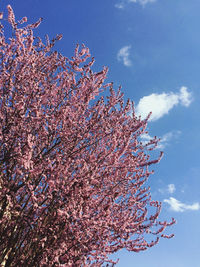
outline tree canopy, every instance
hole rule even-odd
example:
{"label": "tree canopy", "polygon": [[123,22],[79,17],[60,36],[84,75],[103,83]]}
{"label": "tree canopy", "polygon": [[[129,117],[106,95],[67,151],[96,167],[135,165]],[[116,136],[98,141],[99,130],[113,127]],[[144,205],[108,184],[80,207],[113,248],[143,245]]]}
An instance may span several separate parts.
{"label": "tree canopy", "polygon": [[0,263],[4,266],[91,266],[114,265],[113,261],[109,259],[109,255],[123,248],[135,252],[139,252],[155,245],[161,237],[173,237],[163,234],[164,229],[175,222],[160,222],[158,218],[161,208],[161,203],[151,199],[150,189],[146,183],[152,171],[147,168],[151,165],[158,163],[162,155],[156,159],[150,159],[150,151],[155,148],[159,140],[155,138],[146,144],[142,143],[140,137],[145,132],[149,116],[144,120],[136,116],[133,102],[129,100],[125,103],[121,90],[115,91],[112,83],[104,83],[108,69],[104,68],[99,72],[92,72],[93,61],[88,48],[83,45],[76,47],[74,55],[70,60],[53,49],[54,43],[62,38],[60,34],[50,42],[47,36],[45,44],[39,37],[34,37],[33,30],[40,25],[41,19],[37,23],[20,26],[28,21],[26,17],[16,22],[14,12],[9,4],[8,9],[8,21],[12,28],[12,35],[9,39],[5,37],[3,25],[0,24],[0,212]]}

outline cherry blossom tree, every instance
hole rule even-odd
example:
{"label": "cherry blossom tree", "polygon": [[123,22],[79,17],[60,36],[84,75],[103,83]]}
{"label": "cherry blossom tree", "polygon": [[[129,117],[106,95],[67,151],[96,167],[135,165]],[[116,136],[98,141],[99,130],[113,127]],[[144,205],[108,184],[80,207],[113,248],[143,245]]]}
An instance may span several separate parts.
{"label": "cherry blossom tree", "polygon": [[148,166],[158,163],[162,155],[156,159],[151,159],[150,154],[159,141],[156,137],[147,144],[142,143],[140,137],[146,130],[148,118],[142,120],[135,115],[133,102],[129,101],[125,103],[120,89],[116,92],[113,88],[113,84],[104,84],[108,69],[104,68],[99,72],[93,72],[91,68],[94,62],[86,46],[76,47],[74,56],[70,59],[53,50],[54,43],[61,38],[60,34],[50,42],[47,36],[45,44],[40,38],[34,38],[33,31],[41,21],[25,26],[19,26],[27,22],[26,17],[16,22],[14,12],[8,4],[8,21],[12,28],[12,38],[5,37],[3,25],[0,25],[0,181],[0,266],[106,266],[111,266],[116,263],[109,259],[109,255],[123,248],[135,252],[139,252],[155,245],[161,237],[171,238],[163,233],[164,229],[175,222],[160,222],[158,218],[162,203],[152,200],[147,182],[149,176],[152,172]]}

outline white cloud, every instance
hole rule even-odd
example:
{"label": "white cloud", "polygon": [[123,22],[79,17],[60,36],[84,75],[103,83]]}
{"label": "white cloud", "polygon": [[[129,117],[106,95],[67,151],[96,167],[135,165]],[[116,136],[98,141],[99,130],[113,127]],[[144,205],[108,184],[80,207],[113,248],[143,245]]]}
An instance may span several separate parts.
{"label": "white cloud", "polygon": [[180,92],[178,93],[172,93],[174,92],[166,93],[164,92],[160,94],[153,93],[153,94],[146,96],[140,99],[138,104],[136,107],[136,113],[139,117],[140,114],[142,119],[144,119],[150,113],[148,112],[153,112],[149,120],[150,121],[154,121],[159,119],[165,115],[168,114],[171,109],[175,106],[179,104],[183,105],[183,106],[187,107],[191,104],[192,100],[192,96],[191,92],[188,92],[187,87],[182,87],[180,88]]}
{"label": "white cloud", "polygon": [[[181,131],[173,131],[169,132],[160,137],[159,136],[160,140],[156,148],[157,149],[163,149],[168,145],[170,140],[175,139],[177,139],[181,133]],[[149,141],[153,139],[153,137],[148,134],[142,134],[141,136],[141,140],[143,144],[145,144],[149,142]]]}
{"label": "white cloud", "polygon": [[141,134],[141,136],[140,136],[142,140],[143,144],[149,143],[148,142],[152,139],[154,138],[147,133],[143,133],[145,134]]}
{"label": "white cloud", "polygon": [[176,139],[180,136],[181,132],[182,131],[178,131],[179,130],[175,131],[172,131],[167,133],[160,137],[161,140],[160,141],[158,144],[157,149],[164,149],[169,143],[169,141],[173,140],[171,139]]}
{"label": "white cloud", "polygon": [[130,52],[131,46],[129,45],[130,46],[125,46],[120,49],[117,54],[117,57],[118,61],[122,62],[120,61],[122,61],[124,65],[129,67],[130,65],[131,67],[132,63],[129,57],[130,57]]}
{"label": "white cloud", "polygon": [[170,209],[177,212],[183,212],[187,210],[200,210],[200,203],[196,202],[191,205],[185,204],[176,199],[172,197],[168,198],[170,199],[164,199],[164,202],[168,203],[170,205]]}
{"label": "white cloud", "polygon": [[124,7],[124,3],[122,2],[120,3],[115,4],[115,7],[119,9],[123,9]]}
{"label": "white cloud", "polygon": [[167,189],[168,193],[173,194],[174,193],[176,189],[174,184],[169,184],[167,187]]}
{"label": "white cloud", "polygon": [[190,104],[192,100],[191,93],[187,91],[187,87],[184,87],[184,86],[180,88],[180,93],[179,98],[181,102],[181,104],[185,106],[186,107],[188,107]]}
{"label": "white cloud", "polygon": [[119,9],[123,9],[125,6],[127,2],[127,4],[129,3],[133,3],[137,4],[137,3],[143,6],[144,6],[149,3],[153,3],[157,1],[155,0],[124,0],[120,2],[116,4],[115,3],[115,7]]}
{"label": "white cloud", "polygon": [[149,3],[152,3],[157,1],[155,0],[128,0],[129,3],[138,3],[144,6]]}
{"label": "white cloud", "polygon": [[163,188],[159,188],[158,191],[162,194],[173,194],[175,192],[176,188],[174,184],[168,184],[167,187]]}

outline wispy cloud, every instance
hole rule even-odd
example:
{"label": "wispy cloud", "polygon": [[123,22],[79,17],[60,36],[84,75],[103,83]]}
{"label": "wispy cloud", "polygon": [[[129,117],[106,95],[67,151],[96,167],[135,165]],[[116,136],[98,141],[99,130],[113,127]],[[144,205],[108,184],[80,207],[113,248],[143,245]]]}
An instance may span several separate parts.
{"label": "wispy cloud", "polygon": [[116,4],[115,3],[115,7],[119,9],[123,9],[124,8],[126,4],[132,3],[139,4],[143,6],[144,6],[149,3],[153,3],[157,1],[155,0],[122,0],[122,1]]}
{"label": "wispy cloud", "polygon": [[152,3],[157,1],[155,0],[128,0],[128,3],[138,3],[144,6],[145,5],[149,3]]}
{"label": "wispy cloud", "polygon": [[164,93],[158,94],[154,93],[150,95],[142,97],[139,101],[138,105],[136,107],[136,111],[137,115],[141,115],[142,119],[146,117],[149,113],[150,112],[152,112],[152,114],[149,121],[155,121],[159,119],[165,115],[168,114],[171,109],[175,106],[179,104],[183,105],[183,106],[187,107],[191,104],[192,100],[192,96],[191,92],[188,91],[187,87],[182,86],[179,92],[177,93],[170,92],[168,93],[162,92]]}
{"label": "wispy cloud", "polygon": [[119,9],[123,9],[124,7],[124,3],[122,2],[115,4],[115,7]]}
{"label": "wispy cloud", "polygon": [[187,210],[200,210],[200,203],[196,202],[190,205],[183,203],[176,199],[172,197],[168,198],[170,199],[164,199],[164,202],[169,204],[170,205],[170,209],[176,212],[183,212]]}
{"label": "wispy cloud", "polygon": [[169,184],[167,187],[167,189],[168,193],[173,194],[174,193],[176,189],[174,184]]}
{"label": "wispy cloud", "polygon": [[124,65],[128,67],[132,65],[132,63],[129,57],[130,57],[130,52],[131,46],[129,45],[127,46],[125,46],[120,49],[117,54],[117,60],[121,62],[123,62]]}
{"label": "wispy cloud", "polygon": [[[164,149],[169,143],[172,139],[176,139],[180,136],[181,132],[182,131],[173,131],[169,132],[160,137],[159,136],[160,140],[156,148],[157,149]],[[141,140],[143,144],[145,144],[149,142],[149,141],[153,139],[153,137],[151,135],[147,134],[142,134],[141,136]]]}
{"label": "wispy cloud", "polygon": [[176,131],[172,131],[167,133],[160,137],[161,140],[160,141],[158,144],[157,149],[164,149],[167,145],[168,147],[169,142],[173,139],[173,140],[178,138],[180,136],[181,132],[182,131],[178,131],[178,130]]}
{"label": "wispy cloud", "polygon": [[175,192],[176,188],[174,184],[168,184],[167,187],[163,188],[159,188],[158,191],[162,194],[167,194],[165,193],[169,194],[173,194]]}

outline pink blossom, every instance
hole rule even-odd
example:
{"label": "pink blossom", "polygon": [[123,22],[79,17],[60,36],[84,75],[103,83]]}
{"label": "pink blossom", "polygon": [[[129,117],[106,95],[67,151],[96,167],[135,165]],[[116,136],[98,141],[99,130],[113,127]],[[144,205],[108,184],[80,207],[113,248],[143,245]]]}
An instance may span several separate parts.
{"label": "pink blossom", "polygon": [[15,16],[12,8],[9,4],[7,7],[8,11],[8,21],[12,26],[14,28],[16,23],[15,22]]}

